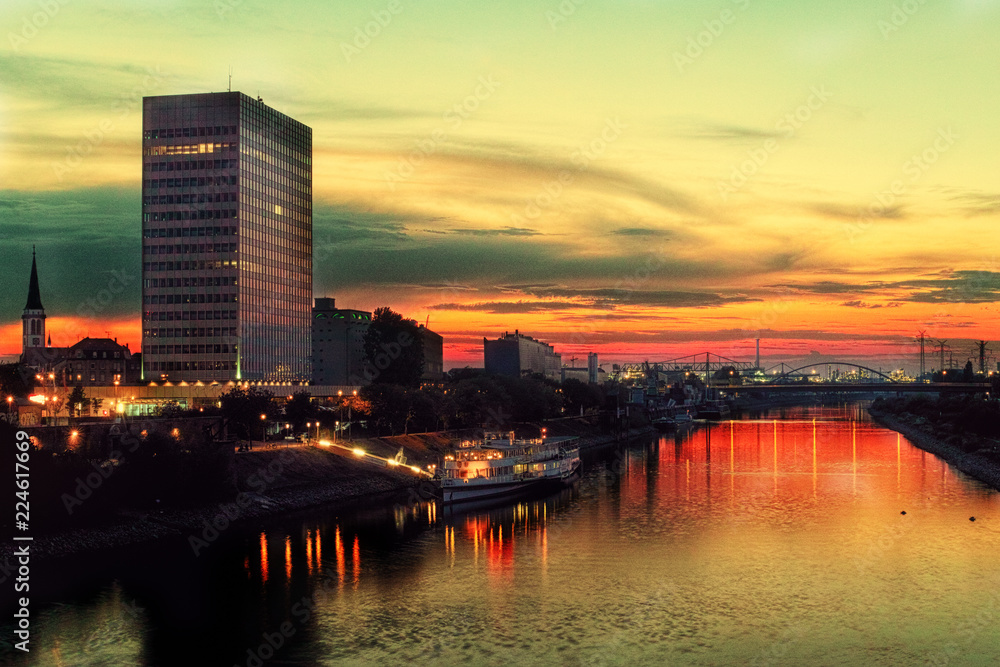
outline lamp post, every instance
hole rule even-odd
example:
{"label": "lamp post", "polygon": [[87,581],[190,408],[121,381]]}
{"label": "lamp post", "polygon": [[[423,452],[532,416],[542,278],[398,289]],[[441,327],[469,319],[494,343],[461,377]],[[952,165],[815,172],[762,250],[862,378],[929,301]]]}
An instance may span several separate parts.
{"label": "lamp post", "polygon": [[[353,403],[353,398],[352,401],[349,405],[349,417],[348,421],[349,435],[349,439],[352,439],[353,431],[353,419],[352,415]],[[355,400],[358,394],[357,390],[353,390],[353,396]]]}
{"label": "lamp post", "polygon": [[9,395],[6,397],[7,407],[8,422],[10,421],[10,417],[13,399],[13,397]]}
{"label": "lamp post", "polygon": [[339,427],[340,421],[336,421],[335,423],[334,438],[334,443],[338,442],[337,441],[337,432],[339,431]]}
{"label": "lamp post", "polygon": [[266,418],[268,417],[263,412],[260,416],[262,423],[262,446],[266,446]]}

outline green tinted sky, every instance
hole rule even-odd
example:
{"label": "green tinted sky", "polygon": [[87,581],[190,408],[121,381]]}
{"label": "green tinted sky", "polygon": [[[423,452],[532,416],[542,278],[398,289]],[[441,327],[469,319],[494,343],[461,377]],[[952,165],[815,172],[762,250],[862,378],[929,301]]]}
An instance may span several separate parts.
{"label": "green tinted sky", "polygon": [[[996,323],[995,217],[1000,206],[995,167],[1000,103],[994,71],[1000,50],[1000,3],[993,0],[946,2],[513,2],[498,3],[440,2],[91,2],[6,2],[0,10],[0,209],[4,283],[22,284],[29,244],[38,243],[48,310],[71,316],[112,270],[138,271],[141,96],[225,90],[231,65],[234,85],[314,128],[317,293],[335,295],[344,306],[370,308],[388,303],[448,334],[453,357],[471,358],[480,335],[518,324],[555,342],[625,354],[687,341],[742,340],[760,328],[795,351],[846,338],[886,352],[919,326],[947,336],[989,336]],[[105,309],[138,332],[137,282]],[[17,326],[23,297],[16,288],[1,300],[3,321]],[[100,256],[102,266],[91,271],[65,259]],[[577,324],[611,308],[616,317],[583,327]],[[765,314],[783,303],[777,322]]]}

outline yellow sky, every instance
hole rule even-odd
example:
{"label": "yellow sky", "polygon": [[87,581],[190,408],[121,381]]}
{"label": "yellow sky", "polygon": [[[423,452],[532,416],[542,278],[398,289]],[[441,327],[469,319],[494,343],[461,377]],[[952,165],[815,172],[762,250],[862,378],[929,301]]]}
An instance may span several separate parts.
{"label": "yellow sky", "polygon": [[[993,92],[1000,4],[992,0],[905,4],[857,1],[829,3],[551,1],[482,6],[456,2],[267,3],[248,0],[115,2],[6,2],[0,13],[0,218],[4,239],[3,347],[13,349],[32,242],[38,245],[43,298],[50,312],[72,317],[112,270],[138,271],[141,96],[225,90],[230,65],[234,85],[314,128],[316,294],[336,296],[343,307],[393,306],[446,335],[448,362],[476,364],[482,337],[518,327],[571,352],[594,348],[608,358],[642,358],[691,349],[745,350],[758,330],[777,349],[819,351],[901,354],[918,328],[946,338],[990,338],[996,327],[1000,279],[992,233],[1000,199],[994,182],[1000,99]],[[110,303],[103,317],[134,321],[137,344],[139,304],[137,285]],[[96,256],[106,264],[97,270],[77,261]]]}

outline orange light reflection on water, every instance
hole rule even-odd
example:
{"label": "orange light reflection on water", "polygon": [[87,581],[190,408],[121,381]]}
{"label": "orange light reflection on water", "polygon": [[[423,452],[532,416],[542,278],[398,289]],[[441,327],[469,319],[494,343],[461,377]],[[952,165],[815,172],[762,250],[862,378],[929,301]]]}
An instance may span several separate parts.
{"label": "orange light reflection on water", "polygon": [[352,570],[353,572],[353,583],[355,590],[357,587],[360,579],[361,565],[359,536],[355,535],[353,546]]}
{"label": "orange light reflection on water", "polygon": [[268,555],[267,548],[266,533],[262,532],[259,537],[260,552],[261,572],[262,582],[266,582],[268,578]]}
{"label": "orange light reflection on water", "polygon": [[317,573],[322,573],[322,532],[318,527],[314,533],[315,545],[314,551],[315,557],[315,565]]}
{"label": "orange light reflection on water", "polygon": [[307,572],[311,576],[313,572],[313,556],[312,533],[311,529],[307,531],[305,543],[306,552]]}
{"label": "orange light reflection on water", "polygon": [[335,529],[335,550],[336,564],[338,579],[338,587],[342,588],[345,580],[345,554],[344,547],[339,526]]}
{"label": "orange light reflection on water", "polygon": [[286,535],[285,540],[285,549],[284,553],[286,581],[290,581],[291,579],[292,564],[291,553],[291,540],[290,536]]}

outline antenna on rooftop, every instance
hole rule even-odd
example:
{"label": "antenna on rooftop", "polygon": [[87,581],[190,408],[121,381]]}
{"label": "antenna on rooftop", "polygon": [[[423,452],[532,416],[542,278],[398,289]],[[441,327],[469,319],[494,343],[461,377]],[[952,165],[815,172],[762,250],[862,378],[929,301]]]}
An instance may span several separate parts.
{"label": "antenna on rooftop", "polygon": [[229,71],[229,82],[228,91],[231,92],[232,90],[232,77],[233,69],[231,65],[230,64]]}

